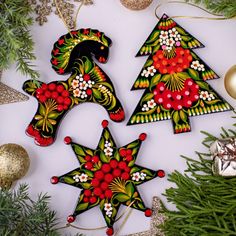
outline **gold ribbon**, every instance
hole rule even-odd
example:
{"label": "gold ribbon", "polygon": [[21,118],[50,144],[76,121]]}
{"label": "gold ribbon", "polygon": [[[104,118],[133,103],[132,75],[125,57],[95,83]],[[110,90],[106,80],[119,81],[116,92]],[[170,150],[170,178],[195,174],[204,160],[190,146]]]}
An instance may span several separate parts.
{"label": "gold ribbon", "polygon": [[213,15],[218,17],[208,17],[190,16],[172,16],[169,18],[180,18],[197,19],[214,20],[227,20],[231,19],[236,20],[236,16],[229,17],[225,17],[222,15],[213,13],[209,11],[204,8],[188,2],[176,1],[166,1],[166,2],[158,4],[156,8],[155,9],[155,15],[160,21],[160,17],[157,14],[157,10],[161,8],[163,6],[169,4],[183,4],[192,6],[197,8],[207,13]]}

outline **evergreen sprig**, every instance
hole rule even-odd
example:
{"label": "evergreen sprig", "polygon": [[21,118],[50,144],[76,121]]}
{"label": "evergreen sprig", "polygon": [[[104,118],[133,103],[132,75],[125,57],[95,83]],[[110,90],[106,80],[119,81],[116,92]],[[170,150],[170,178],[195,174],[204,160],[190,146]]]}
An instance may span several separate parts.
{"label": "evergreen sprig", "polygon": [[234,0],[196,0],[186,0],[186,2],[191,2],[195,4],[204,6],[206,9],[215,14],[219,14],[228,18],[235,17],[236,15],[236,1]]}
{"label": "evergreen sprig", "polygon": [[5,236],[57,236],[60,234],[54,229],[57,224],[56,213],[50,210],[48,204],[50,197],[40,194],[36,201],[31,200],[28,194],[28,186],[24,184],[19,187],[19,189],[14,191],[10,190],[0,190],[0,235]]}
{"label": "evergreen sprig", "polygon": [[[167,189],[165,195],[168,201],[176,206],[177,210],[171,211],[165,208],[164,211],[168,218],[162,226],[166,236],[231,236],[236,235],[236,178],[227,178],[220,176],[216,176],[212,174],[212,161],[210,157],[210,153],[201,153],[197,152],[198,160],[196,160],[182,156],[187,161],[187,169],[184,174],[176,171],[169,175],[169,180],[177,186]],[[201,132],[206,136],[202,143],[209,148],[210,144],[219,138],[236,137],[236,130],[222,128],[222,131],[218,138],[206,132]]]}
{"label": "evergreen sprig", "polygon": [[33,20],[30,15],[33,10],[31,6],[27,0],[0,0],[0,27],[1,31],[0,38],[0,71],[7,69],[13,63],[17,62],[17,70],[21,71],[24,75],[28,75],[32,78],[35,79],[39,77],[38,72],[34,70],[34,66],[32,64],[32,60],[35,60],[35,56],[33,52],[34,44],[30,32],[29,27],[33,24]]}

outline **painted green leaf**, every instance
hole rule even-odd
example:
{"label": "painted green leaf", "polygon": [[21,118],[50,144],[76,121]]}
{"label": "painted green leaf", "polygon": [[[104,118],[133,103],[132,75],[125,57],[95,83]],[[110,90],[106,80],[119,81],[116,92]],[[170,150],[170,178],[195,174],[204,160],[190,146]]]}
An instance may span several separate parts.
{"label": "painted green leaf", "polygon": [[152,65],[153,64],[153,60],[149,59],[148,59],[145,64],[144,67],[148,67]]}
{"label": "painted green leaf", "polygon": [[103,153],[105,152],[101,152],[100,157],[101,161],[105,163],[109,163],[110,160],[109,157],[108,157]]}
{"label": "painted green leaf", "polygon": [[135,190],[133,184],[132,183],[128,183],[126,186],[126,191],[129,197],[131,198],[132,197]]}
{"label": "painted green leaf", "polygon": [[182,110],[180,110],[179,114],[182,121],[184,121],[186,123],[188,119],[188,117],[186,113]]}
{"label": "painted green leaf", "polygon": [[153,48],[152,53],[154,53],[159,50],[160,46],[160,44],[157,45]]}
{"label": "painted green leaf", "polygon": [[46,112],[46,108],[40,103],[39,108],[39,113],[44,116],[45,116]]}
{"label": "painted green leaf", "polygon": [[148,176],[152,176],[153,178],[153,174],[154,175],[152,171],[148,169],[144,169],[140,171],[142,172],[148,175]]}
{"label": "painted green leaf", "polygon": [[88,59],[87,58],[84,64],[85,73],[89,73],[93,66],[92,62]]}
{"label": "painted green leaf", "polygon": [[63,179],[65,183],[70,184],[74,184],[75,182],[73,178],[66,176],[64,176]]}
{"label": "painted green leaf", "polygon": [[90,189],[91,188],[91,184],[89,183],[80,183],[84,190],[85,189]]}
{"label": "painted green leaf", "polygon": [[74,149],[76,154],[80,156],[85,156],[85,153],[82,147],[78,145],[74,145]]}
{"label": "painted green leaf", "polygon": [[188,36],[188,35],[185,30],[184,31],[181,27],[175,26],[176,30],[182,35],[180,36],[185,36],[183,35],[187,36]]}
{"label": "painted green leaf", "polygon": [[204,101],[205,103],[209,105],[213,105],[219,102],[221,102],[221,100],[217,99],[209,101]]}
{"label": "painted green leaf", "polygon": [[150,84],[150,89],[157,85],[159,82],[161,78],[161,74],[156,74],[156,75],[152,77]]}
{"label": "painted green leaf", "polygon": [[180,119],[178,111],[174,111],[172,117],[173,120],[175,124],[178,124]]}
{"label": "painted green leaf", "polygon": [[195,80],[200,80],[199,75],[199,74],[196,70],[189,68],[188,67],[188,72],[191,78],[193,78]]}
{"label": "painted green leaf", "polygon": [[181,44],[181,46],[184,48],[188,48],[188,46],[182,39]]}
{"label": "painted green leaf", "polygon": [[50,119],[55,119],[53,120],[57,119],[60,114],[60,113],[53,111],[54,112],[50,112],[48,115],[49,120]]}
{"label": "painted green leaf", "polygon": [[100,100],[102,99],[102,93],[97,89],[92,88],[92,91],[95,99]]}
{"label": "painted green leaf", "polygon": [[93,151],[89,149],[86,149],[84,150],[87,155],[94,156],[94,155]]}
{"label": "painted green leaf", "polygon": [[141,103],[142,103],[146,102],[150,100],[154,97],[154,94],[153,93],[149,93],[145,95],[141,101]]}
{"label": "painted green leaf", "polygon": [[140,168],[136,166],[132,168],[130,172],[130,174],[132,174],[140,171]]}
{"label": "painted green leaf", "polygon": [[130,197],[127,195],[123,193],[120,193],[116,194],[114,198],[116,199],[120,202],[122,202],[122,203],[127,201],[130,200]]}
{"label": "painted green leaf", "polygon": [[116,150],[114,154],[114,158],[118,161],[120,161],[120,156],[118,150]]}
{"label": "painted green leaf", "polygon": [[89,176],[91,178],[95,177],[94,176],[92,171],[84,169],[85,170],[83,170],[85,174]]}
{"label": "painted green leaf", "polygon": [[43,119],[39,120],[35,125],[37,127],[42,127],[43,125],[43,121],[44,123]]}
{"label": "painted green leaf", "polygon": [[86,210],[88,208],[89,204],[88,202],[84,203],[80,203],[76,208],[76,212],[80,212]]}
{"label": "painted green leaf", "polygon": [[141,141],[137,140],[131,143],[127,146],[127,149],[132,149],[138,146],[139,146],[140,142]]}
{"label": "painted green leaf", "polygon": [[101,150],[102,149],[103,150],[105,146],[105,141],[103,137],[102,136],[99,142],[99,146]]}
{"label": "painted green leaf", "polygon": [[189,36],[185,36],[183,35],[181,36],[182,40],[189,42],[187,41],[189,41],[193,38]]}
{"label": "painted green leaf", "polygon": [[206,82],[200,81],[196,81],[196,82],[199,86],[200,88],[208,91],[209,90],[209,86]]}
{"label": "painted green leaf", "polygon": [[189,78],[189,74],[185,72],[179,72],[181,73],[177,73],[177,76],[183,79],[185,79]]}
{"label": "painted green leaf", "polygon": [[171,75],[169,74],[165,75],[163,75],[161,79],[162,82],[166,82],[171,79]]}
{"label": "painted green leaf", "polygon": [[106,140],[109,140],[110,138],[110,134],[107,130],[106,128],[104,131],[104,136]]}
{"label": "painted green leaf", "polygon": [[151,34],[153,35],[151,35],[149,40],[145,42],[148,44],[153,42],[157,40],[158,37],[160,32],[158,31],[156,31]]}

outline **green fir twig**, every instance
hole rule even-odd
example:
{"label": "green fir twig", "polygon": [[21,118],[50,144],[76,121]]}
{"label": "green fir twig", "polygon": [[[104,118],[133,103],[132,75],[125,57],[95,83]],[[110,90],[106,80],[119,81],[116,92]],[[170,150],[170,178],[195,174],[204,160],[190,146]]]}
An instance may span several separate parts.
{"label": "green fir twig", "polygon": [[[176,206],[177,209],[173,211],[164,208],[164,212],[168,218],[162,226],[161,226],[166,236],[231,236],[236,235],[236,178],[227,178],[220,176],[216,176],[212,174],[212,161],[210,157],[210,153],[197,153],[198,160],[186,157],[185,158],[187,165],[187,169],[184,174],[176,171],[169,175],[169,181],[175,184],[175,187],[172,187],[166,190],[165,195],[168,201]],[[206,132],[202,132],[205,136],[203,143],[207,148],[217,139],[231,137],[236,138],[236,130],[223,128],[218,138]]]}

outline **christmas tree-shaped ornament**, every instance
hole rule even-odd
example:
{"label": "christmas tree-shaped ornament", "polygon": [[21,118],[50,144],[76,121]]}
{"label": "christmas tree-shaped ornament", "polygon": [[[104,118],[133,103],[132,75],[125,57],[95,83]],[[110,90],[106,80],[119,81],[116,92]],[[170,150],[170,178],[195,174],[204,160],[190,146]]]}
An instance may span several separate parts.
{"label": "christmas tree-shaped ornament", "polygon": [[41,146],[47,146],[53,143],[55,138],[58,126],[61,120],[70,109],[77,105],[87,102],[97,103],[105,108],[109,114],[111,120],[118,122],[123,121],[125,117],[123,108],[115,93],[114,88],[110,79],[102,69],[93,61],[93,56],[101,63],[107,62],[110,47],[112,42],[104,33],[91,29],[80,29],[69,33],[60,37],[58,41],[54,45],[52,52],[52,56],[51,63],[53,68],[59,75],[70,74],[70,77],[64,81],[55,81],[48,84],[37,81],[29,80],[24,83],[23,89],[29,94],[38,99],[38,109],[26,131],[27,134],[35,138],[35,143]]}
{"label": "christmas tree-shaped ornament", "polygon": [[119,208],[122,204],[144,212],[146,216],[151,216],[152,210],[146,207],[139,193],[137,186],[156,177],[162,178],[166,175],[163,170],[154,171],[135,164],[140,147],[142,143],[146,138],[146,134],[141,134],[138,139],[122,147],[117,147],[113,138],[108,128],[107,129],[108,123],[105,119],[102,123],[104,129],[97,147],[95,150],[72,142],[70,137],[65,137],[65,143],[70,144],[81,166],[59,177],[53,176],[50,181],[54,184],[60,182],[74,186],[82,190],[76,207],[74,213],[67,218],[68,222],[71,223],[75,221],[76,216],[94,207],[99,206],[108,227],[107,232],[108,236],[113,234],[113,228]]}
{"label": "christmas tree-shaped ornament", "polygon": [[189,117],[211,113],[225,111],[232,109],[229,104],[216,93],[206,81],[218,78],[218,75],[202,60],[192,51],[192,49],[204,47],[201,43],[186,31],[170,18],[164,14],[136,56],[149,56],[137,79],[134,84],[132,89],[146,89],[129,121],[128,125],[132,125],[171,119],[173,123],[174,133],[190,132],[190,124]]}

